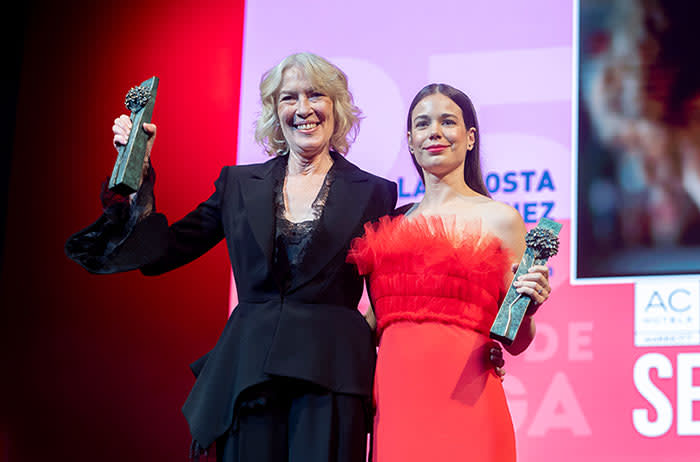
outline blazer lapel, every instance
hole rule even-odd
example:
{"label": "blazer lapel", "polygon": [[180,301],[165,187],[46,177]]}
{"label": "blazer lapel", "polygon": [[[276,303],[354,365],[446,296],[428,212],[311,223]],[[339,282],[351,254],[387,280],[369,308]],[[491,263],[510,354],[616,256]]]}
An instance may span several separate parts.
{"label": "blazer lapel", "polygon": [[258,244],[262,250],[269,265],[272,263],[274,243],[275,211],[274,201],[275,167],[280,167],[280,163],[286,164],[288,156],[280,156],[252,169],[250,176],[242,180],[242,195],[250,227]]}
{"label": "blazer lapel", "polygon": [[330,188],[326,204],[321,217],[319,226],[302,262],[299,272],[293,280],[289,290],[292,291],[304,284],[317,275],[330,260],[343,250],[361,220],[372,190],[368,184],[368,176],[339,154],[332,152],[335,164],[335,179]]}

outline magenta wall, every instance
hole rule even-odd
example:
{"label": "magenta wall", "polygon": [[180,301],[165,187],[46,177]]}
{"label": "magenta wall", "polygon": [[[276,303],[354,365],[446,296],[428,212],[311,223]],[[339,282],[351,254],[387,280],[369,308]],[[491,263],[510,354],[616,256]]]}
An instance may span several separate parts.
{"label": "magenta wall", "polygon": [[104,277],[90,275],[63,256],[63,244],[69,235],[96,219],[100,212],[98,196],[102,181],[110,174],[116,153],[111,146],[111,121],[122,112],[125,91],[154,74],[161,78],[154,118],[159,130],[153,160],[158,172],[158,209],[177,219],[210,194],[221,165],[235,163],[241,46],[244,6],[242,1],[128,1],[118,2],[34,2],[29,15],[19,98],[0,297],[2,346],[0,428],[0,460],[15,462],[49,460],[61,461],[186,460],[190,436],[180,409],[194,380],[186,365],[213,346],[226,318],[229,268],[223,245],[196,262],[164,277],[148,279],[136,273]]}

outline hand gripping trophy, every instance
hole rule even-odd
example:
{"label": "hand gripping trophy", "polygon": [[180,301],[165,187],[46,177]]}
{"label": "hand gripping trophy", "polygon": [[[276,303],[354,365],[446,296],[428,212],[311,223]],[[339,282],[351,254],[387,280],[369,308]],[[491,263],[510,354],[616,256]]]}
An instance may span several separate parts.
{"label": "hand gripping trophy", "polygon": [[143,123],[150,123],[153,111],[159,79],[155,76],[143,82],[140,86],[131,88],[125,97],[125,105],[131,112],[130,118],[134,128],[131,132],[127,144],[118,148],[118,155],[109,184],[110,190],[121,195],[126,196],[137,191],[142,182],[143,165],[146,149],[147,135],[141,128]]}
{"label": "hand gripping trophy", "polygon": [[[514,281],[521,275],[527,272],[531,266],[545,264],[550,257],[557,254],[559,247],[559,241],[558,234],[562,225],[550,219],[542,218],[536,227],[529,231],[525,237],[527,247],[514,277]],[[517,293],[515,289],[511,284],[490,331],[490,336],[506,345],[510,345],[514,340],[526,312],[532,300],[526,295]]]}

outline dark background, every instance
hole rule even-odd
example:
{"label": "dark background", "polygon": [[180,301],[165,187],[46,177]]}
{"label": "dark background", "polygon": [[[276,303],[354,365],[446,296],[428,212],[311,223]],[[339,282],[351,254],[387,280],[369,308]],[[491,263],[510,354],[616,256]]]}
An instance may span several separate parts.
{"label": "dark background", "polygon": [[2,261],[0,288],[0,361],[0,462],[49,461],[186,460],[190,434],[180,409],[194,380],[187,365],[213,346],[227,316],[230,271],[223,244],[187,267],[157,278],[146,278],[137,272],[108,276],[93,276],[65,257],[62,246],[70,235],[95,220],[101,212],[98,196],[101,184],[110,173],[116,154],[111,145],[112,119],[124,112],[123,101],[126,90],[155,74],[161,79],[153,119],[159,128],[152,159],[158,174],[157,207],[173,221],[210,195],[221,166],[235,162],[244,0],[198,2],[189,0],[140,2],[129,0],[117,2],[34,2],[6,11],[3,30],[2,151],[0,202]]}

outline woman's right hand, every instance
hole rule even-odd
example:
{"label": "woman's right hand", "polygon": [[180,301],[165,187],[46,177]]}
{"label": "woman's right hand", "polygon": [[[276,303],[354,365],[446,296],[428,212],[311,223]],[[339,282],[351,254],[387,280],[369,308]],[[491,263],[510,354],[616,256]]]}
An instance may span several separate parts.
{"label": "woman's right hand", "polygon": [[[128,115],[123,114],[114,120],[114,124],[112,128],[114,135],[113,140],[113,144],[116,149],[127,144],[132,127],[132,123]],[[156,125],[151,123],[143,123],[142,128],[148,137],[146,147],[146,151],[144,159],[144,168],[147,167],[156,134]]]}
{"label": "woman's right hand", "polygon": [[505,362],[501,345],[498,342],[492,341],[490,345],[489,352],[489,359],[490,363],[494,370],[494,371],[501,381],[503,381],[506,374],[505,367],[504,369]]}
{"label": "woman's right hand", "polygon": [[[113,141],[113,145],[117,150],[128,143],[129,136],[133,125],[129,117],[129,116],[123,114],[114,120],[114,124],[112,128],[114,134]],[[151,123],[143,123],[142,127],[148,137],[147,141],[145,154],[142,167],[144,177],[149,167],[151,150],[153,146],[156,134],[156,125]],[[133,203],[136,198],[136,193],[129,194],[129,200]]]}
{"label": "woman's right hand", "polygon": [[377,324],[377,320],[374,312],[372,304],[370,303],[367,310],[364,315],[364,317],[366,321],[370,327],[372,331],[376,331]]}

